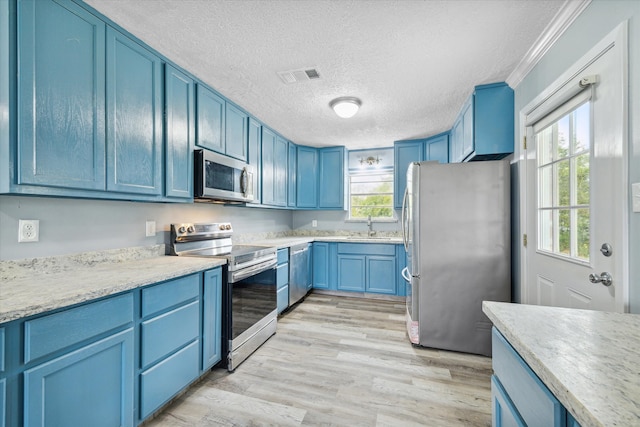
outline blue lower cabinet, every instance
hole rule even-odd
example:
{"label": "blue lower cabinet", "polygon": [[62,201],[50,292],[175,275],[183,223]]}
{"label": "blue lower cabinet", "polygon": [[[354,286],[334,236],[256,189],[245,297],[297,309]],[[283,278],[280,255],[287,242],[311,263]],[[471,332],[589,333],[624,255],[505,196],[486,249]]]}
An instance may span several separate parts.
{"label": "blue lower cabinet", "polygon": [[207,370],[220,361],[222,357],[221,340],[222,304],[222,269],[219,267],[212,270],[206,271],[204,275],[202,313],[203,324],[202,335],[202,371]]}
{"label": "blue lower cabinet", "polygon": [[281,313],[289,307],[289,286],[287,285],[277,290],[277,311],[279,315]]}
{"label": "blue lower cabinet", "polygon": [[289,277],[290,273],[289,268],[289,248],[282,248],[277,250],[277,259],[278,261],[276,277],[277,293],[277,312],[280,314],[289,307]]}
{"label": "blue lower cabinet", "polygon": [[134,331],[130,328],[30,369],[24,372],[24,426],[134,426],[134,421],[134,368],[133,363]]}
{"label": "blue lower cabinet", "polygon": [[366,292],[394,295],[396,294],[396,256],[366,256]]}
{"label": "blue lower cabinet", "polygon": [[[199,373],[198,365],[199,355],[199,341],[195,341],[184,348],[173,354],[156,365],[142,373],[140,377],[140,418],[143,419],[147,417],[169,400],[179,391],[198,377]],[[96,425],[94,424],[59,424],[62,425]]]}
{"label": "blue lower cabinet", "polygon": [[356,291],[365,291],[365,256],[355,255],[338,255],[338,268],[337,273],[338,275],[337,290]]}
{"label": "blue lower cabinet", "polygon": [[493,419],[493,427],[505,426],[554,427],[565,427],[567,420],[567,411],[563,406],[501,334],[494,327],[492,333],[492,361],[495,377],[492,381]]}
{"label": "blue lower cabinet", "polygon": [[7,379],[4,378],[0,379],[0,427],[5,427],[6,411],[6,380]]}
{"label": "blue lower cabinet", "polygon": [[318,289],[330,289],[329,278],[329,243],[323,242],[314,242],[312,246],[312,254],[313,288]]}
{"label": "blue lower cabinet", "polygon": [[507,395],[499,381],[495,376],[491,376],[491,383],[492,407],[492,426],[499,427],[526,427],[526,425],[518,413],[513,404]]}

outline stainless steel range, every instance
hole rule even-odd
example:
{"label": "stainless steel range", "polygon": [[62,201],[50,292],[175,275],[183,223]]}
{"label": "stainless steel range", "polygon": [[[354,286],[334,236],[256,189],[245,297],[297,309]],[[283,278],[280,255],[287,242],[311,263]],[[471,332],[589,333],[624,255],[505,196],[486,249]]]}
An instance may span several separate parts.
{"label": "stainless steel range", "polygon": [[227,370],[232,371],[271,336],[276,332],[277,318],[276,268],[277,262],[276,248],[245,245],[232,245],[233,230],[230,223],[209,223],[203,224],[183,223],[171,225],[171,251],[173,255],[188,256],[225,258],[228,262],[225,276],[226,286],[223,286],[223,320],[222,324],[223,356],[227,354]]}

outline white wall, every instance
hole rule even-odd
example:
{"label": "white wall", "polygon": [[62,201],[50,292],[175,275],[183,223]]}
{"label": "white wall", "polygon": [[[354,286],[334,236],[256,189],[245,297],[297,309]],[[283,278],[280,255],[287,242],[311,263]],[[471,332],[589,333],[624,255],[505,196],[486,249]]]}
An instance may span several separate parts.
{"label": "white wall", "polygon": [[[296,230],[323,231],[345,231],[366,233],[368,229],[366,221],[347,221],[348,215],[348,211],[295,211],[293,214],[292,228]],[[376,222],[374,219],[372,227],[374,231],[385,232],[400,232],[401,230],[399,221],[395,222]],[[317,220],[317,227],[313,229],[312,224],[313,219]],[[396,215],[399,219],[400,212],[396,210]]]}
{"label": "white wall", "polygon": [[[629,179],[627,193],[631,207],[631,183],[640,181],[640,0],[594,0],[592,2],[519,85],[515,88],[516,136],[519,131],[519,117],[518,112],[606,35],[622,22],[628,19],[629,72],[628,76],[629,84],[629,106],[628,153]],[[640,251],[640,213],[632,213],[630,208],[629,219],[630,263],[630,311],[636,313],[640,313]]]}
{"label": "white wall", "polygon": [[[170,224],[180,222],[203,222],[230,221],[237,236],[248,233],[291,231],[292,215],[290,211],[224,206],[209,204],[177,204],[153,203],[16,196],[0,196],[0,260],[7,260],[58,255],[90,251],[168,243]],[[35,243],[18,243],[18,219],[38,219],[40,223],[40,241]],[[157,233],[156,237],[145,237],[145,223],[148,219],[156,221]]]}

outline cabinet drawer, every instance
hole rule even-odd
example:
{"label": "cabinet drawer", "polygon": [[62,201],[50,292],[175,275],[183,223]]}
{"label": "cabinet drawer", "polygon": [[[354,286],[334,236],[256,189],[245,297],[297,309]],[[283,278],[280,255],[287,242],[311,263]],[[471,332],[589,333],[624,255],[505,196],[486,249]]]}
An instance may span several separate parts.
{"label": "cabinet drawer", "polygon": [[338,243],[338,254],[352,254],[375,255],[395,255],[395,245],[391,244],[380,244],[358,243]]}
{"label": "cabinet drawer", "polygon": [[557,426],[564,425],[564,420],[567,412],[557,399],[548,389],[500,333],[494,327],[492,331],[492,347],[493,371],[526,425],[530,427],[543,426]]}
{"label": "cabinet drawer", "polygon": [[196,274],[187,276],[169,281],[164,283],[146,288],[142,290],[142,317],[146,317],[174,306],[190,300],[199,296],[199,275]]}
{"label": "cabinet drawer", "polygon": [[180,307],[149,320],[142,322],[141,327],[142,340],[141,343],[141,363],[143,369],[152,363],[199,336],[199,302],[195,301],[187,305]]}
{"label": "cabinet drawer", "polygon": [[279,265],[277,268],[277,274],[276,278],[277,284],[277,288],[280,289],[289,283],[289,265],[288,263],[283,265]]}
{"label": "cabinet drawer", "polygon": [[281,248],[283,249],[278,249],[277,254],[277,263],[279,264],[288,263],[289,257],[289,249],[287,248]]}
{"label": "cabinet drawer", "polygon": [[289,305],[289,287],[290,286],[286,285],[285,286],[277,291],[277,310],[278,314],[279,314],[285,310]]}
{"label": "cabinet drawer", "polygon": [[166,402],[173,396],[195,379],[198,375],[199,349],[199,341],[196,341],[163,361],[157,365],[141,374],[140,385],[140,418],[144,419]]}
{"label": "cabinet drawer", "polygon": [[133,296],[131,292],[123,295],[84,305],[78,307],[24,322],[25,342],[25,363],[67,347],[81,342],[108,331],[122,326],[133,321]]}

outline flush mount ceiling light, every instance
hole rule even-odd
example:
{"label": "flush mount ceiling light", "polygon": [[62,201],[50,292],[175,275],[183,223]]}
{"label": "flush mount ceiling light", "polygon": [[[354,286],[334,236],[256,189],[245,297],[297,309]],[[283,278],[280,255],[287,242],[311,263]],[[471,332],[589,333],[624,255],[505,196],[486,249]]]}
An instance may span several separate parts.
{"label": "flush mount ceiling light", "polygon": [[349,118],[354,116],[358,111],[362,103],[358,98],[352,97],[340,97],[331,101],[329,105],[339,117],[344,118]]}

